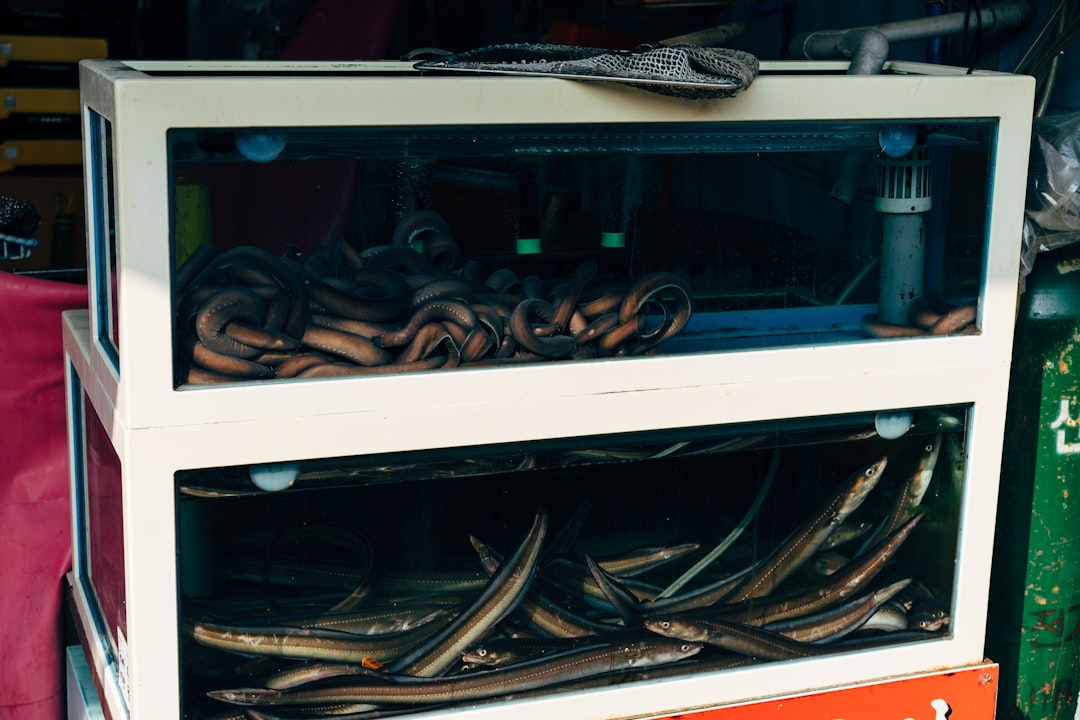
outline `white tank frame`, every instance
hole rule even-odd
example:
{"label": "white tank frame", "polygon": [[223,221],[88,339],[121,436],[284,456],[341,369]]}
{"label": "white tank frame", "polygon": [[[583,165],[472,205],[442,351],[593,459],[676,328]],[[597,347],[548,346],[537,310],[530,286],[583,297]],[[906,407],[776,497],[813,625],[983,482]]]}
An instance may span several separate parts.
{"label": "white tank frame", "polygon": [[[72,572],[76,614],[84,635],[108,712],[114,719],[179,720],[175,473],[185,469],[696,426],[970,403],[965,487],[962,500],[952,638],[922,643],[516,702],[514,717],[574,720],[661,715],[981,663],[1010,360],[1033,93],[1032,78],[910,63],[888,63],[884,76],[806,75],[806,71],[844,72],[844,63],[763,63],[763,73],[743,95],[715,102],[674,100],[626,87],[543,78],[399,78],[411,71],[401,63],[275,64],[278,71],[356,70],[357,77],[236,76],[232,71],[266,72],[266,63],[82,62],[84,132],[92,109],[112,123],[116,209],[119,353],[120,374],[100,343],[95,312],[67,312],[64,327],[65,356],[106,429],[121,460],[128,634],[123,658],[113,659],[92,623],[83,567]],[[989,204],[985,272],[980,282],[979,335],[908,339],[527,366],[405,376],[246,384],[173,390],[166,131],[175,127],[402,125],[432,108],[444,124],[548,123],[990,118],[998,121]],[[455,718],[504,717],[505,704],[452,711]],[[93,265],[90,298],[99,297]]]}

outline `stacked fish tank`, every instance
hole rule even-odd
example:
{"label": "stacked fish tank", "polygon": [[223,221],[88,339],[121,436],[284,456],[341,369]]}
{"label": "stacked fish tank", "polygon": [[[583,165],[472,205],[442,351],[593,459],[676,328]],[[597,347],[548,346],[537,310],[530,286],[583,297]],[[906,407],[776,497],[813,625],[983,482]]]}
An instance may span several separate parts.
{"label": "stacked fish tank", "polygon": [[589,718],[671,714],[980,662],[1010,353],[1032,89],[1025,78],[899,63],[877,77],[845,76],[843,64],[766,63],[747,91],[722,99],[679,99],[613,83],[420,73],[407,64],[129,63],[106,61],[82,63],[87,183],[91,209],[91,310],[65,315],[76,556],[72,579],[77,624],[110,717],[205,718],[381,717],[394,714]]}

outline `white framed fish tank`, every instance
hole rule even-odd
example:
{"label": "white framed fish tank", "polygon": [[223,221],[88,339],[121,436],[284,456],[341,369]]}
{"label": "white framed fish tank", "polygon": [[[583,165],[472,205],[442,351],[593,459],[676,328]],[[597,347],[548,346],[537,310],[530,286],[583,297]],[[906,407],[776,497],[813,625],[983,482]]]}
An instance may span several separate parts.
{"label": "white framed fish tank", "polygon": [[599,718],[666,715],[982,663],[987,586],[1012,339],[1033,88],[1030,77],[894,62],[879,76],[847,76],[845,63],[764,63],[750,87],[730,98],[682,99],[612,82],[421,72],[408,63],[248,63],[83,61],[81,75],[90,233],[91,309],[65,315],[75,551],[73,594],[78,628],[111,718],[189,718],[435,715]]}

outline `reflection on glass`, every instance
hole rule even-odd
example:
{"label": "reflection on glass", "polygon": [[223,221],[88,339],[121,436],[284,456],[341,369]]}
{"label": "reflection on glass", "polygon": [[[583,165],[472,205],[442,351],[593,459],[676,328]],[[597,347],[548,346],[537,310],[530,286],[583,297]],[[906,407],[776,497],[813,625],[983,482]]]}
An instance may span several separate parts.
{"label": "reflection on glass", "polygon": [[120,461],[106,432],[92,405],[84,395],[83,408],[85,434],[85,479],[84,483],[87,537],[83,539],[86,547],[88,576],[108,638],[112,641],[114,654],[127,634],[123,516],[123,499]]}
{"label": "reflection on glass", "polygon": [[[270,162],[251,162],[237,147],[238,133],[225,129],[177,129],[168,133],[172,165],[176,377],[179,385],[295,377],[361,375],[522,362],[700,352],[977,331],[973,319],[984,270],[986,218],[967,209],[985,207],[994,123],[986,121],[929,121],[908,126],[913,149],[899,159],[882,154],[889,122],[845,122],[532,126],[274,129],[281,150]],[[452,310],[429,307],[434,301],[451,301]],[[921,195],[911,202],[905,193],[912,184]],[[892,258],[917,258],[898,266]]]}
{"label": "reflection on glass", "polygon": [[[392,675],[461,678],[456,702],[496,702],[512,690],[559,691],[518,674],[523,659],[556,664],[576,657],[592,668],[570,688],[606,685],[769,662],[783,662],[902,642],[930,642],[950,634],[967,411],[964,407],[916,409],[910,430],[889,441],[876,434],[874,415],[823,418],[369,457],[300,460],[300,475],[286,491],[264,492],[251,483],[252,467],[210,468],[177,473],[179,499],[200,520],[181,529],[179,545],[205,550],[201,578],[182,576],[183,652],[185,700],[190,711],[224,712],[236,687],[285,687],[285,695],[262,693],[254,702],[270,707],[284,696],[297,708],[317,705],[319,683],[277,673],[298,659],[335,659],[382,668]],[[339,678],[335,683],[393,695],[356,700],[390,708],[417,685],[376,678]],[[655,666],[613,672],[609,654],[629,644],[654,654]],[[468,626],[467,641],[438,660],[439,638]],[[518,598],[512,614],[480,612],[505,593]],[[693,659],[670,654],[669,636],[695,645]],[[506,672],[493,684],[474,685],[477,672]],[[250,653],[272,656],[252,671]],[[704,638],[690,621],[708,620]],[[412,698],[413,710],[433,702]]]}
{"label": "reflection on glass", "polygon": [[90,110],[90,173],[91,195],[90,210],[92,219],[89,225],[91,245],[96,271],[97,300],[93,305],[97,314],[98,342],[119,372],[119,358],[118,351],[120,344],[118,325],[118,251],[115,235],[115,200],[113,144],[112,126],[109,120]]}

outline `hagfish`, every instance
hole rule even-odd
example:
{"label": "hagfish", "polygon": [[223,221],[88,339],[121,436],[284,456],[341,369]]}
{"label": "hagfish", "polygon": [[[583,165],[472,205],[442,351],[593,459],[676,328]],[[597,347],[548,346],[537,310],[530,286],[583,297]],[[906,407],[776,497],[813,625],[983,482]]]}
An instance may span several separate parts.
{"label": "hagfish", "polygon": [[[672,337],[683,329],[689,321],[692,314],[693,297],[690,285],[682,278],[669,272],[653,272],[640,277],[631,287],[624,298],[619,310],[620,327],[633,327],[636,335],[640,335],[640,341],[631,354],[640,354]],[[644,330],[640,328],[641,312],[644,306],[650,302],[659,302],[665,309],[665,317],[657,326]],[[670,309],[658,299],[666,293],[674,297],[674,309]]]}

